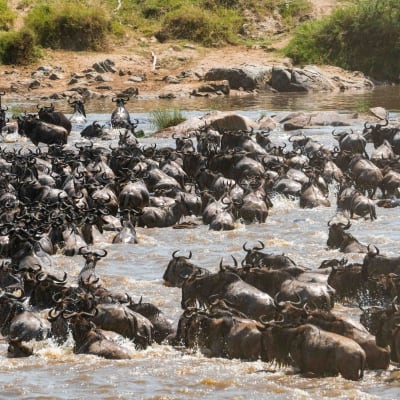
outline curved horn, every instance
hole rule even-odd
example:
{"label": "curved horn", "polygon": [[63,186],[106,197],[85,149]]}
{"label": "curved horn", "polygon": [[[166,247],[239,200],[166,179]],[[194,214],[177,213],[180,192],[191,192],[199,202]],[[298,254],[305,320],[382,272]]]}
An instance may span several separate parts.
{"label": "curved horn", "polygon": [[258,243],[260,243],[261,247],[258,247],[254,246],[253,249],[258,250],[263,250],[265,247],[264,243],[262,241],[258,240]]}
{"label": "curved horn", "polygon": [[373,247],[375,248],[375,252],[371,251],[370,249],[371,245],[369,244],[367,247],[368,255],[372,256],[376,256],[379,255],[379,250],[374,244]]}
{"label": "curved horn", "polygon": [[99,257],[103,258],[103,257],[107,256],[108,252],[104,249],[99,249],[101,250],[97,250],[93,252],[93,254],[98,256]]}

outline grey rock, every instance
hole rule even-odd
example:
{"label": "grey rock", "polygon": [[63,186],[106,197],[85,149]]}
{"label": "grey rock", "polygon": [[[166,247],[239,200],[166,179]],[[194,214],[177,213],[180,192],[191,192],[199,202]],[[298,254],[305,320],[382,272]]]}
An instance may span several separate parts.
{"label": "grey rock", "polygon": [[31,89],[35,89],[40,87],[41,85],[40,81],[36,79],[35,79],[28,81],[28,88]]}
{"label": "grey rock", "polygon": [[108,72],[116,73],[117,71],[115,67],[114,68],[115,63],[111,60],[109,59],[105,59],[107,60],[101,61],[96,63],[92,66],[95,71],[99,73],[103,73]]}
{"label": "grey rock", "polygon": [[275,66],[272,71],[269,83],[272,89],[281,92],[299,92],[322,91],[328,91],[354,89],[369,88],[373,88],[373,83],[361,73],[353,73],[337,68],[334,73],[324,72],[315,66],[307,66],[303,68],[290,68],[282,66]]}
{"label": "grey rock", "polygon": [[256,120],[256,121],[260,130],[272,130],[276,129],[278,125],[277,121],[273,118],[269,116],[263,116]]}
{"label": "grey rock", "polygon": [[207,126],[220,131],[227,130],[233,131],[242,130],[258,129],[258,124],[250,118],[241,115],[234,112],[228,112],[215,111],[206,114],[200,117],[193,117],[173,127],[167,128],[154,134],[157,136],[166,137],[171,135],[174,133],[178,135],[181,134],[186,134],[197,130],[202,127]]}
{"label": "grey rock", "polygon": [[121,92],[122,95],[126,95],[130,97],[138,96],[139,94],[139,89],[136,87],[129,87],[125,89]]}
{"label": "grey rock", "polygon": [[318,112],[301,112],[291,113],[287,115],[279,121],[282,124],[285,131],[297,130],[323,126],[348,126],[360,123],[357,113],[340,113],[336,111],[322,111]]}
{"label": "grey rock", "polygon": [[375,107],[369,109],[369,112],[381,120],[384,120],[388,118],[388,113],[386,109],[382,107]]}
{"label": "grey rock", "polygon": [[251,65],[238,68],[215,68],[211,69],[205,74],[204,79],[206,81],[211,81],[228,80],[231,89],[239,90],[240,89],[251,91],[264,86],[266,81],[268,80],[271,72],[271,67],[259,66],[249,66]]}
{"label": "grey rock", "polygon": [[94,78],[96,80],[94,81],[101,82],[112,82],[113,80],[112,78],[105,75],[99,74]]}
{"label": "grey rock", "polygon": [[[78,86],[80,87],[71,88],[68,92],[64,92],[64,94],[71,92],[76,92],[83,97],[81,98],[85,100],[96,98],[101,98],[102,96],[101,94],[84,87]],[[71,96],[71,95],[72,94],[68,95]]]}
{"label": "grey rock", "polygon": [[167,83],[172,84],[177,84],[181,83],[181,79],[177,78],[179,77],[173,76],[167,76],[162,79]]}
{"label": "grey rock", "polygon": [[173,93],[170,92],[166,93],[160,93],[158,97],[161,99],[172,99],[176,98],[176,95]]}
{"label": "grey rock", "polygon": [[41,72],[49,74],[50,73],[53,71],[53,67],[49,66],[39,66],[37,69],[37,71],[41,71]]}
{"label": "grey rock", "polygon": [[[81,73],[73,73],[71,76],[71,78],[81,79],[85,77],[87,72],[88,74],[89,72],[88,70],[85,74]],[[92,69],[90,72],[94,72]]]}
{"label": "grey rock", "polygon": [[63,79],[64,75],[58,72],[54,72],[49,75],[49,79],[52,80],[59,80]]}
{"label": "grey rock", "polygon": [[77,78],[73,77],[69,80],[68,85],[72,85],[78,83],[79,80]]}
{"label": "grey rock", "polygon": [[112,90],[112,86],[108,85],[100,85],[95,87],[97,88],[95,89],[100,90],[110,90],[110,91]]}
{"label": "grey rock", "polygon": [[129,80],[126,81],[130,82],[134,82],[138,83],[143,82],[143,78],[139,76],[133,76],[127,79]]}
{"label": "grey rock", "polygon": [[86,74],[85,77],[90,80],[90,79],[95,80],[97,78],[98,74],[99,73],[94,72],[90,72]]}
{"label": "grey rock", "polygon": [[46,74],[42,71],[33,71],[31,74],[31,78],[34,79],[41,79],[47,76],[47,74]]}
{"label": "grey rock", "polygon": [[191,94],[193,96],[202,96],[203,93],[212,93],[224,95],[229,95],[230,91],[230,88],[229,83],[226,79],[222,81],[211,81],[207,83],[201,85],[197,88],[194,89]]}

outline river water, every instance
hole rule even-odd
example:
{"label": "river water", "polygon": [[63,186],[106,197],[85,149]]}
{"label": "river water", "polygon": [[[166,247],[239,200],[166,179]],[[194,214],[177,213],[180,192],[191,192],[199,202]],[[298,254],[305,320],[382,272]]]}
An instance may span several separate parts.
{"label": "river water", "polygon": [[[124,344],[134,352],[134,360],[112,361],[86,355],[75,355],[72,351],[72,339],[61,347],[49,341],[35,343],[35,355],[24,359],[6,359],[6,342],[0,342],[0,398],[29,399],[117,399],[319,399],[398,399],[400,395],[400,372],[393,367],[386,371],[366,371],[364,378],[358,382],[347,381],[340,377],[322,378],[310,378],[299,374],[291,368],[279,368],[273,364],[206,357],[197,352],[156,344],[143,351],[136,351],[128,340]],[[110,232],[96,247],[106,248],[109,254],[97,264],[96,270],[108,287],[122,290],[131,294],[134,299],[154,302],[175,324],[181,313],[181,289],[163,286],[162,276],[173,251],[178,250],[186,254],[192,250],[192,262],[216,272],[222,256],[227,263],[233,254],[239,261],[245,256],[242,246],[247,240],[249,246],[259,240],[264,242],[266,251],[273,253],[285,253],[299,264],[316,269],[323,259],[341,257],[337,250],[326,250],[327,222],[335,213],[335,187],[331,187],[330,196],[332,206],[305,210],[299,208],[298,201],[275,196],[270,214],[264,224],[242,225],[238,223],[235,230],[227,232],[212,232],[204,225],[188,230],[138,228],[138,245],[112,245]],[[396,117],[400,109],[398,86],[374,91],[316,95],[279,95],[263,94],[246,98],[182,99],[172,101],[145,99],[129,102],[128,107],[133,117],[139,119],[139,128],[150,131],[148,112],[155,108],[180,108],[187,116],[205,113],[209,110],[236,110],[251,117],[283,111],[336,109],[344,112],[355,111],[366,106],[384,106]],[[377,221],[353,220],[350,232],[362,242],[377,245],[382,254],[398,254],[400,237],[398,208],[385,209],[377,208]],[[57,268],[65,270],[73,283],[84,263],[82,256],[66,257],[57,254],[53,259]],[[105,103],[89,103],[86,108],[89,122],[108,120],[113,104]],[[326,145],[332,146],[331,126],[305,132]],[[278,129],[270,135],[273,142],[286,142],[289,134]],[[337,304],[338,312],[358,318],[358,309]],[[70,138],[71,143],[79,141],[79,128],[75,127]],[[155,142],[151,136],[139,140],[143,145]],[[349,261],[361,261],[363,256],[350,254]],[[30,108],[29,102],[15,106]],[[19,140],[18,145],[27,143]]]}

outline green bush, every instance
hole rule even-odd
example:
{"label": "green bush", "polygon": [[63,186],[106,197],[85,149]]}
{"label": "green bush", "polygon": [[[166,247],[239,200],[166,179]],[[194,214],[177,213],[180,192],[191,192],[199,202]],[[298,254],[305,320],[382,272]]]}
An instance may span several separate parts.
{"label": "green bush", "polygon": [[150,112],[151,120],[151,124],[153,128],[157,130],[161,130],[169,127],[174,126],[186,120],[183,116],[181,111],[176,109],[171,110],[157,109]]}
{"label": "green bush", "polygon": [[354,5],[339,9],[330,16],[322,20],[309,22],[301,26],[285,50],[285,54],[293,59],[295,63],[303,64],[308,63],[327,63],[354,70],[359,70],[376,79],[398,81],[400,74],[400,2],[396,0],[357,0]]}
{"label": "green bush", "polygon": [[10,10],[7,4],[7,0],[0,0],[0,31],[7,31],[11,29],[15,20],[16,16],[15,13]]}
{"label": "green bush", "polygon": [[277,4],[277,8],[279,12],[283,18],[289,21],[293,19],[297,20],[302,18],[312,10],[312,4],[307,0],[279,0]]}
{"label": "green bush", "polygon": [[236,40],[236,33],[238,32],[243,21],[236,12],[221,8],[216,11],[212,12],[202,9],[196,6],[188,6],[184,9],[179,9],[167,14],[163,22],[162,28],[156,36],[162,41],[168,39],[182,39],[189,40],[200,43],[206,46],[217,46],[229,43],[234,43]]}
{"label": "green bush", "polygon": [[33,34],[30,32],[25,30],[20,32],[4,32],[0,33],[0,60],[2,64],[26,65],[35,61],[38,57],[38,51],[35,45],[35,40]]}
{"label": "green bush", "polygon": [[42,3],[35,7],[27,16],[26,21],[26,25],[34,31],[37,36],[38,43],[44,47],[57,48],[80,51],[81,50],[100,50],[106,47],[107,34],[112,30],[111,20],[106,13],[101,7],[89,7],[79,2],[58,3]]}

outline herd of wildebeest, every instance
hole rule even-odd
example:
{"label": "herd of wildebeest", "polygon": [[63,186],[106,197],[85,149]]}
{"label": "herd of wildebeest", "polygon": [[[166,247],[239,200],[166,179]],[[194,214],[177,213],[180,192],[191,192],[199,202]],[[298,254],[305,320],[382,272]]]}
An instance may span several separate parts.
{"label": "herd of wildebeest", "polygon": [[[379,123],[365,123],[362,133],[344,128],[331,132],[338,143],[332,149],[301,133],[292,134],[287,145],[274,144],[268,131],[218,131],[207,125],[189,135],[174,136],[175,146],[141,146],[135,135],[136,121],[132,122],[125,105],[129,98],[115,97],[116,107],[110,118],[111,129],[118,129],[119,139],[117,146],[101,141],[109,132],[96,122],[84,128],[80,135],[95,139],[70,146],[67,141],[73,123],[86,121],[82,101],[70,102],[75,112],[68,118],[52,106],[38,107],[38,113],[20,115],[17,119],[18,133],[29,138],[35,146],[0,148],[0,255],[3,259],[0,271],[0,330],[8,345],[8,357],[30,356],[34,353],[32,342],[52,338],[62,345],[72,333],[75,354],[87,353],[114,359],[129,359],[133,354],[118,341],[120,336],[132,340],[138,351],[155,343],[199,349],[207,356],[273,362],[319,376],[340,375],[347,379],[357,380],[363,377],[364,369],[388,369],[391,364],[400,362],[400,258],[381,254],[376,245],[360,243],[349,231],[352,218],[376,220],[378,207],[394,207],[398,205],[400,178],[400,128],[391,126],[387,120]],[[268,253],[263,242],[243,244],[243,260],[232,258],[230,265],[222,261],[216,273],[192,263],[191,252],[185,255],[175,248],[163,276],[165,285],[182,288],[182,313],[176,326],[152,302],[132,301],[132,294],[119,292],[105,285],[95,268],[98,261],[107,255],[107,250],[98,247],[107,231],[112,233],[112,243],[137,244],[136,227],[191,229],[201,222],[213,230],[233,230],[237,224],[266,223],[276,194],[298,200],[301,208],[332,207],[329,190],[336,187],[336,216],[327,222],[328,236],[327,247],[343,253],[365,253],[363,263],[349,263],[345,257],[324,260],[316,271],[302,266],[284,254]],[[83,257],[84,263],[78,277],[69,277],[55,266],[52,257],[56,252],[71,257]],[[362,311],[360,323],[334,312],[335,302],[359,305]],[[0,103],[2,132],[8,129],[7,108]],[[373,144],[370,154],[366,151],[367,143]]]}

